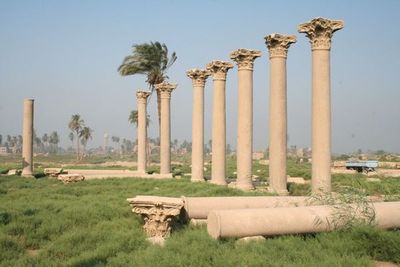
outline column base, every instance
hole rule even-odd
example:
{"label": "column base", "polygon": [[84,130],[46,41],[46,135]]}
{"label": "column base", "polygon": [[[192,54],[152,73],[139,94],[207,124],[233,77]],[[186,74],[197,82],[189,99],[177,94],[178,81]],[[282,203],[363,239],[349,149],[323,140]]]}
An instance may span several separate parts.
{"label": "column base", "polygon": [[32,172],[23,172],[22,171],[21,176],[29,178],[35,178]]}
{"label": "column base", "polygon": [[192,175],[191,182],[203,182],[206,180],[203,178],[193,178],[193,177]]}
{"label": "column base", "polygon": [[224,179],[223,181],[219,180],[215,180],[211,179],[209,182],[216,185],[222,185],[226,186],[227,184],[227,183]]}
{"label": "column base", "polygon": [[255,189],[254,185],[251,183],[236,183],[236,184],[235,188],[240,189],[246,191],[250,191]]}
{"label": "column base", "polygon": [[137,173],[142,174],[142,173],[145,174],[147,173],[146,170],[143,169],[139,170],[140,169],[136,170]]}
{"label": "column base", "polygon": [[287,189],[279,190],[274,190],[273,188],[269,187],[267,188],[268,192],[273,193],[275,193],[279,195],[280,196],[287,196],[289,195],[289,191]]}

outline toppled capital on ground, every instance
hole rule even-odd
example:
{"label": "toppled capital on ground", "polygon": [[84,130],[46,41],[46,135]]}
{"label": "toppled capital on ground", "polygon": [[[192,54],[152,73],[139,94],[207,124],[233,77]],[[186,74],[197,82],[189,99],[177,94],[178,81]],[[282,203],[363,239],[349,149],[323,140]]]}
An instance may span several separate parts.
{"label": "toppled capital on ground", "polygon": [[172,230],[178,222],[181,211],[184,205],[183,200],[180,198],[163,197],[153,196],[136,196],[136,197],[127,199],[127,200],[133,208],[131,212],[138,214],[143,218],[145,223],[143,227],[148,237],[151,238],[158,237],[165,238],[169,236]]}

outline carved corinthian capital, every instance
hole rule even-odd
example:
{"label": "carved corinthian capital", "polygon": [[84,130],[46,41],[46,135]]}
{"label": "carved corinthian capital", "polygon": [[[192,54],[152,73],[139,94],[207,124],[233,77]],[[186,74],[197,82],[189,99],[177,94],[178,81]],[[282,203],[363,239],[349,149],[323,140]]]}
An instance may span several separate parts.
{"label": "carved corinthian capital", "polygon": [[160,93],[162,99],[163,98],[170,98],[171,94],[171,93],[177,86],[177,84],[167,83],[168,82],[164,82],[155,85],[155,89]]}
{"label": "carved corinthian capital", "polygon": [[331,39],[334,32],[343,28],[344,26],[344,22],[340,20],[331,20],[323,18],[315,18],[309,22],[305,23],[299,25],[298,30],[301,33],[305,33],[310,40],[311,45],[313,50],[317,49],[324,50],[330,50],[331,44]]}
{"label": "carved corinthian capital", "polygon": [[205,82],[208,77],[211,73],[209,71],[200,69],[191,69],[186,72],[186,73],[188,77],[192,79],[193,86],[196,87],[203,87],[205,86]]}
{"label": "carved corinthian capital", "polygon": [[270,58],[277,57],[282,57],[286,58],[287,57],[288,49],[289,48],[291,44],[296,42],[296,36],[292,35],[271,34],[265,37],[265,42],[269,51]]}
{"label": "carved corinthian capital", "polygon": [[181,210],[183,207],[183,200],[179,198],[175,198],[152,196],[137,196],[134,198],[127,199],[127,200],[133,208],[132,212],[142,216],[145,223],[143,227],[148,237],[159,237],[164,238],[170,235],[171,230],[178,221]]}
{"label": "carved corinthian capital", "polygon": [[233,68],[233,64],[229,62],[221,61],[215,60],[217,61],[211,61],[211,62],[207,64],[206,68],[211,74],[213,78],[213,80],[226,80],[226,75],[229,69]]}
{"label": "carved corinthian capital", "polygon": [[254,61],[256,58],[261,56],[261,51],[257,50],[245,49],[242,48],[235,51],[231,52],[230,57],[233,60],[238,64],[238,69],[240,70],[244,69],[249,70],[253,70]]}
{"label": "carved corinthian capital", "polygon": [[147,99],[150,95],[151,94],[150,92],[142,91],[137,91],[136,93],[137,101],[141,103],[146,103]]}

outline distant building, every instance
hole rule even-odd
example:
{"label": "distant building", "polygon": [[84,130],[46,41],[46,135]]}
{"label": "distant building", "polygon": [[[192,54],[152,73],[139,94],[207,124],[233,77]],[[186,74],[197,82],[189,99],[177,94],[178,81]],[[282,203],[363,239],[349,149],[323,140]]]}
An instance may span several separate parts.
{"label": "distant building", "polygon": [[1,147],[0,148],[0,155],[6,155],[10,153],[11,152],[8,147],[3,146]]}

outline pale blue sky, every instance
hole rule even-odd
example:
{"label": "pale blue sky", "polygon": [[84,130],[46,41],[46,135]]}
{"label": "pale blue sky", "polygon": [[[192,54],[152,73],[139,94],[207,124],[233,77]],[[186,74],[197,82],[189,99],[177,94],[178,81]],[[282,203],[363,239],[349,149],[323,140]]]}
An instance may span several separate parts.
{"label": "pale blue sky", "polygon": [[[104,132],[124,138],[135,139],[136,130],[127,120],[130,110],[136,109],[136,89],[146,89],[145,76],[121,77],[116,70],[124,57],[130,53],[132,44],[156,41],[166,43],[170,51],[176,51],[178,59],[169,72],[170,81],[179,84],[171,100],[172,123],[172,139],[191,140],[191,111],[192,95],[191,82],[185,75],[186,69],[203,67],[210,61],[216,59],[229,60],[229,53],[239,48],[260,49],[264,55],[256,60],[254,72],[254,149],[264,149],[268,142],[268,99],[269,95],[268,58],[263,37],[271,33],[296,34],[298,41],[289,49],[288,64],[288,123],[289,145],[310,146],[311,90],[311,50],[307,37],[297,32],[297,25],[318,16],[345,21],[345,28],[334,34],[331,56],[332,86],[332,135],[334,152],[376,149],[400,152],[400,87],[400,54],[398,46],[400,35],[400,0],[368,1],[218,1],[110,1],[86,0],[58,1],[0,0],[0,134],[20,134],[22,126],[22,106],[24,98],[35,98],[35,128],[39,135],[56,130],[60,133],[63,145],[69,145],[67,124],[72,114],[79,113],[94,131],[94,139],[88,146],[101,146]],[[237,97],[237,68],[228,72],[227,87],[227,140],[233,147],[236,143]],[[211,115],[212,83],[210,78],[206,86],[205,141],[211,137]],[[149,136],[156,137],[157,131],[155,98],[152,98],[148,109],[153,121]]]}

